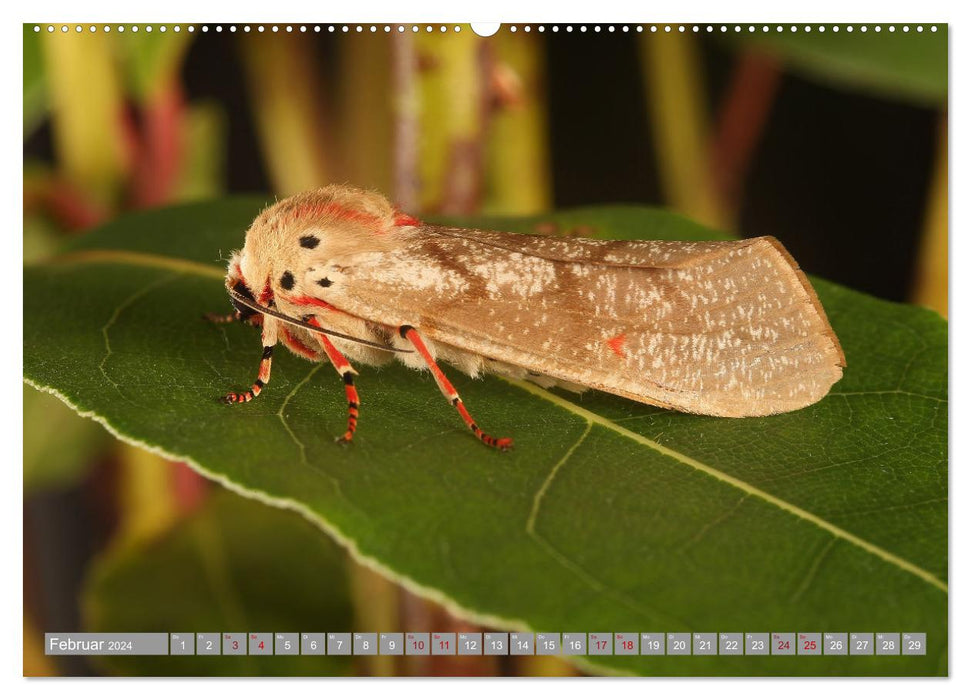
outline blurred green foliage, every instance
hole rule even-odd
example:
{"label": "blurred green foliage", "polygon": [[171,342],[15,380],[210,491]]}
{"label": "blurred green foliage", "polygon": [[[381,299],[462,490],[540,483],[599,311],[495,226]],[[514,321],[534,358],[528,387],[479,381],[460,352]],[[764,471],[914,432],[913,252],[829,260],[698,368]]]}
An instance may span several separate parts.
{"label": "blurred green foliage", "polygon": [[[107,550],[92,568],[82,600],[87,630],[100,632],[322,632],[351,631],[351,611],[342,551],[301,516],[219,490],[197,511],[156,539]],[[114,674],[149,676],[164,675],[214,676],[229,675],[343,675],[350,670],[350,658],[334,656],[221,656],[115,657],[98,658],[97,663]]]}
{"label": "blurred green foliage", "polygon": [[798,31],[792,32],[787,24],[780,34],[772,24],[769,32],[744,33],[738,43],[757,47],[780,57],[792,71],[840,88],[930,105],[938,105],[946,102],[948,86],[948,25],[937,25],[939,30],[932,32],[929,25],[924,25],[924,31],[916,32],[916,25],[909,25],[910,32],[903,32],[903,25],[896,25],[893,33],[884,24],[878,33],[875,25],[869,25],[869,31],[847,31],[844,24],[836,32],[833,25],[824,25],[825,31],[804,31],[801,24]]}

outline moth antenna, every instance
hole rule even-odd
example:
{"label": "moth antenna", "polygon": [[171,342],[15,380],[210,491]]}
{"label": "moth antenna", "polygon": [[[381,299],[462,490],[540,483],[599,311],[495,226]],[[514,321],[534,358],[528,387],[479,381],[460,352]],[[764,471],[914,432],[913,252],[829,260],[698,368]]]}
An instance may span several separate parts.
{"label": "moth antenna", "polygon": [[288,324],[310,330],[316,333],[323,333],[330,336],[347,340],[371,347],[390,352],[401,353],[409,353],[413,351],[375,342],[334,331],[302,321],[260,304],[241,295],[230,289],[229,294],[238,303],[262,314],[276,318]]}

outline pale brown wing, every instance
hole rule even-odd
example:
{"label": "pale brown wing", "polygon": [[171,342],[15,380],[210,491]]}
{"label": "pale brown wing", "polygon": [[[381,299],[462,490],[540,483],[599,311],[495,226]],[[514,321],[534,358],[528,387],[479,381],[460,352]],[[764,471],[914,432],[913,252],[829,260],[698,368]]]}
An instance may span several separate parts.
{"label": "pale brown wing", "polygon": [[321,297],[354,315],[392,325],[410,324],[435,341],[561,379],[649,403],[697,413],[725,416],[757,416],[793,410],[818,401],[840,377],[845,358],[811,286],[781,245],[773,238],[710,242],[564,240],[503,233],[421,227],[396,251],[362,254],[339,261],[343,277]]}

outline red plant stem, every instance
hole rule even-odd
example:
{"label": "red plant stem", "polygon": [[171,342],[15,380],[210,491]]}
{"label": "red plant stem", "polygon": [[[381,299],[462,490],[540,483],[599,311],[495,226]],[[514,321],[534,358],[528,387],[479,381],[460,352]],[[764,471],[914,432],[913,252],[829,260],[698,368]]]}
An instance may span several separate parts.
{"label": "red plant stem", "polygon": [[409,33],[393,36],[391,58],[392,63],[393,117],[393,185],[395,201],[403,211],[415,212],[420,208],[419,189],[419,174],[418,73],[417,56],[413,39]]}
{"label": "red plant stem", "polygon": [[766,123],[780,83],[781,72],[778,60],[761,53],[748,51],[741,54],[719,110],[711,150],[711,164],[714,182],[723,202],[733,211],[738,211],[744,181],[755,150]]}
{"label": "red plant stem", "polygon": [[147,208],[163,204],[171,199],[184,156],[185,104],[181,86],[175,79],[149,97],[142,107],[142,122],[141,137],[136,147],[131,197],[132,205],[136,208]]}
{"label": "red plant stem", "polygon": [[107,220],[109,211],[64,180],[54,178],[32,185],[24,184],[24,208],[25,214],[31,211],[39,210],[47,214],[59,225],[69,232],[80,232],[93,227]]}

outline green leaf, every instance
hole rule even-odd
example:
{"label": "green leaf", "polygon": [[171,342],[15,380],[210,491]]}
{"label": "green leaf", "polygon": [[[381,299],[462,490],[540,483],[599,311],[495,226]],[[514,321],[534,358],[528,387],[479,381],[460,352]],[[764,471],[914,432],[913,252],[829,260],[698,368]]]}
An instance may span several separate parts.
{"label": "green leaf", "polygon": [[[279,510],[219,489],[202,508],[157,540],[109,550],[95,565],[81,597],[89,632],[318,632],[351,630],[349,597],[342,554],[338,547],[297,514]],[[343,656],[111,656],[98,659],[112,673],[141,676],[168,675],[337,675],[349,672],[349,659]]]}
{"label": "green leaf", "polygon": [[746,34],[739,39],[741,43],[761,48],[782,58],[793,71],[828,84],[883,96],[936,106],[946,104],[948,89],[948,25],[936,25],[937,30],[932,32],[927,24],[922,32],[916,32],[916,25],[907,25],[910,31],[902,32],[905,25],[897,24],[891,34],[888,25],[881,25],[879,32],[875,31],[876,25],[868,25],[868,32],[861,32],[858,24],[853,32],[846,32],[846,25],[840,25],[837,33],[832,25],[825,25],[827,31],[799,31],[791,32],[788,24],[780,34],[773,24],[769,33]]}
{"label": "green leaf", "polygon": [[[514,436],[517,449],[502,455],[475,442],[428,376],[399,366],[360,369],[361,421],[354,445],[340,448],[332,440],[344,430],[346,401],[334,369],[278,352],[271,382],[256,402],[228,408],[216,397],[251,384],[260,356],[259,333],[250,327],[207,325],[200,314],[229,308],[220,268],[265,200],[238,198],[126,216],[76,242],[61,258],[24,270],[24,370],[28,382],[56,393],[126,439],[172,456],[243,493],[304,513],[362,560],[466,617],[503,627],[555,631],[927,631],[926,657],[597,657],[598,669],[647,674],[946,674],[947,596],[947,324],[932,311],[881,301],[823,281],[814,282],[848,358],[846,376],[822,402],[798,412],[759,419],[724,419],[675,413],[592,392],[576,396],[494,378],[474,381],[450,371],[478,423],[495,434]],[[540,221],[609,238],[703,238],[716,234],[673,214],[638,207],[575,210],[548,217],[487,222],[508,230],[531,231]]]}

